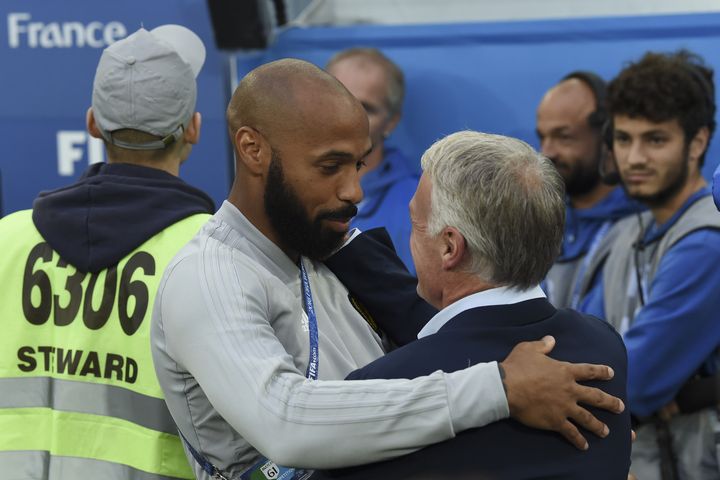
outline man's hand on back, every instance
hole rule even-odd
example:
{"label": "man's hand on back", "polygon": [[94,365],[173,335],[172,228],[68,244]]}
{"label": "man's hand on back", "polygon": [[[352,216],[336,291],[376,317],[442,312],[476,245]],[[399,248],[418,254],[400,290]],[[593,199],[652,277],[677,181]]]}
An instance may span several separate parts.
{"label": "man's hand on back", "polygon": [[576,426],[580,426],[603,438],[609,433],[607,426],[596,418],[580,404],[601,408],[618,414],[624,410],[623,402],[599,389],[578,384],[579,381],[598,380],[610,380],[615,373],[609,366],[586,364],[574,364],[551,359],[547,355],[555,345],[554,337],[546,336],[542,340],[533,342],[523,342],[515,346],[506,359],[500,363],[511,417],[524,424],[534,428],[557,431],[578,448],[584,450],[588,448],[588,443]]}

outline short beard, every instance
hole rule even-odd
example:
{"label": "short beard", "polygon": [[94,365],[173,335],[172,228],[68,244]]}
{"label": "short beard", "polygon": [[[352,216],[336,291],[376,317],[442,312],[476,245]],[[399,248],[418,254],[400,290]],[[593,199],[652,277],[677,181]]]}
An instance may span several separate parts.
{"label": "short beard", "polygon": [[649,195],[636,194],[632,195],[628,193],[630,197],[646,205],[651,208],[664,205],[667,201],[675,196],[686,184],[689,173],[689,165],[687,153],[686,153],[678,171],[672,180],[671,183],[661,190],[653,194]]}
{"label": "short beard", "polygon": [[601,180],[599,169],[599,165],[601,160],[602,150],[600,146],[597,151],[591,168],[587,168],[585,165],[579,164],[575,170],[571,170],[570,175],[565,181],[566,194],[570,197],[581,196],[590,192],[598,186]]}
{"label": "short beard", "polygon": [[322,223],[323,219],[344,218],[352,218],[358,213],[355,205],[349,204],[344,208],[332,211],[321,211],[315,219],[310,219],[306,212],[300,199],[293,188],[285,182],[281,159],[273,150],[264,194],[264,209],[274,230],[278,234],[281,245],[313,260],[324,260],[340,247],[345,237],[345,232],[338,232],[323,227]]}

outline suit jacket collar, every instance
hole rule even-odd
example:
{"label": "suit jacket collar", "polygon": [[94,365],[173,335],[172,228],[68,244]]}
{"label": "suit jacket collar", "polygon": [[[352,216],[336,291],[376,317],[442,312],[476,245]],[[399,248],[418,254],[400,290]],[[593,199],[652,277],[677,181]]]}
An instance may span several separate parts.
{"label": "suit jacket collar", "polygon": [[545,298],[537,298],[514,304],[477,307],[464,311],[452,318],[440,328],[437,332],[445,332],[460,329],[494,327],[514,327],[528,325],[547,319],[557,313],[557,309]]}
{"label": "suit jacket collar", "polygon": [[520,290],[508,287],[499,287],[475,293],[460,299],[444,308],[431,318],[418,334],[418,339],[435,333],[452,318],[467,310],[480,307],[506,305],[515,304],[537,298],[546,298],[545,294],[540,287],[537,285],[526,290]]}

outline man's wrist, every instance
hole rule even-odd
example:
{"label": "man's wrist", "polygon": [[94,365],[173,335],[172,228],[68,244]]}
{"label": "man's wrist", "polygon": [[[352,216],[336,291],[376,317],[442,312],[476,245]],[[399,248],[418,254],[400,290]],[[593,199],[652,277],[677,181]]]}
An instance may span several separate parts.
{"label": "man's wrist", "polygon": [[452,424],[456,433],[471,428],[480,427],[501,419],[508,418],[509,414],[507,399],[496,362],[478,364],[464,370],[454,372],[446,375]]}
{"label": "man's wrist", "polygon": [[501,362],[497,362],[498,370],[503,389],[506,396],[507,398],[507,386],[505,381],[506,377],[506,374]]}

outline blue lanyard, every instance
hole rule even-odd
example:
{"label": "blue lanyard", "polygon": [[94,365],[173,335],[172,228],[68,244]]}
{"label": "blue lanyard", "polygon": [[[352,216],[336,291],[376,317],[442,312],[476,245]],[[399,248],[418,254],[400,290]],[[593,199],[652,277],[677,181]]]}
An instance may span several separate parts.
{"label": "blue lanyard", "polygon": [[[319,356],[319,346],[317,320],[308,275],[301,258],[299,262],[301,278],[301,291],[304,310],[308,318],[309,344],[309,359],[306,374],[307,379],[315,380],[318,378]],[[311,470],[298,470],[277,465],[262,456],[259,461],[241,475],[241,480],[254,478],[253,473],[260,471],[268,478],[276,478],[280,480],[301,480],[306,479],[312,474]],[[205,472],[215,479],[225,479],[221,472],[201,454],[191,446],[184,436],[180,433],[192,455]]]}
{"label": "blue lanyard", "polygon": [[579,307],[582,281],[588,267],[599,247],[602,240],[605,236],[610,228],[612,222],[609,220],[603,223],[593,238],[589,249],[583,259],[575,277],[575,282],[573,286],[573,293],[570,305],[570,308],[575,309]]}
{"label": "blue lanyard", "polygon": [[300,261],[301,285],[304,309],[308,317],[309,345],[309,358],[305,376],[309,379],[314,380],[318,379],[319,355],[319,347],[317,319],[314,307],[308,275],[301,257]]}

